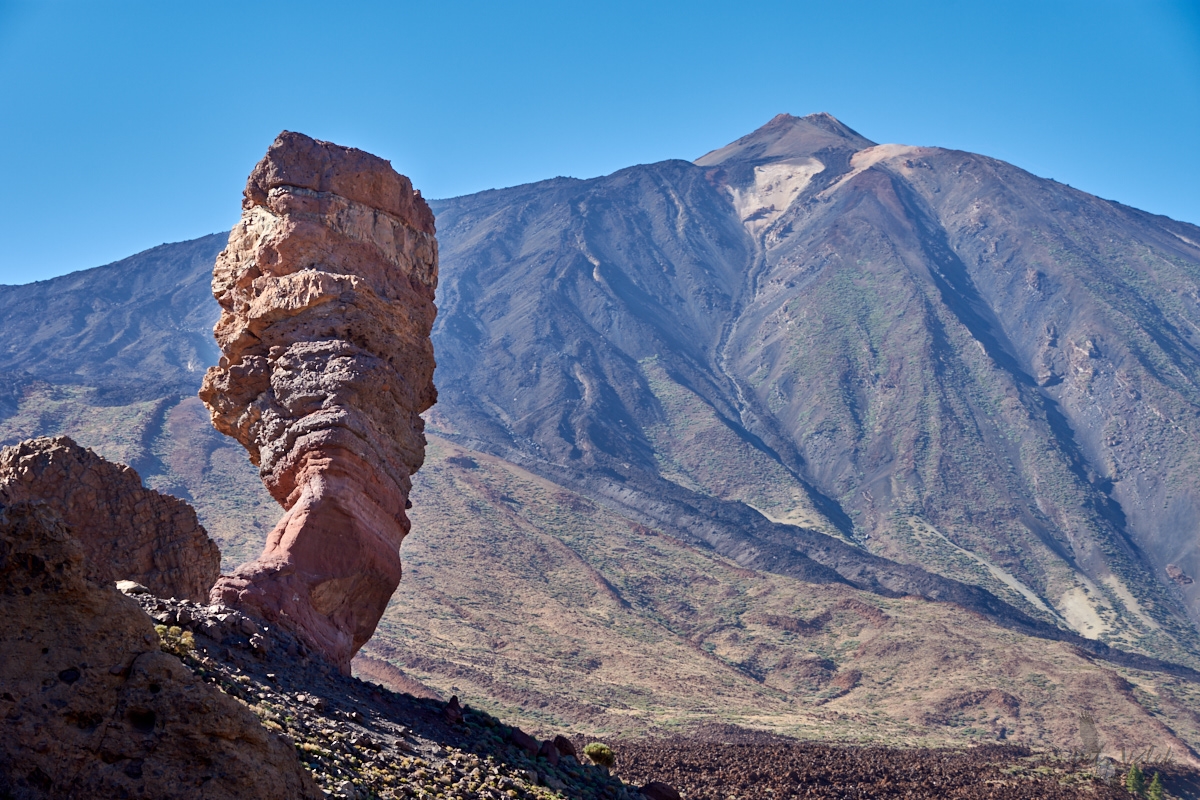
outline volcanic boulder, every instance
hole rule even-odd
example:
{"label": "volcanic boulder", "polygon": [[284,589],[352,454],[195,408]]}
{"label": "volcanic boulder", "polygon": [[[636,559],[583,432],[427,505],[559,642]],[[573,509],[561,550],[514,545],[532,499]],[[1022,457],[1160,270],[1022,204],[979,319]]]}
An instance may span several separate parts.
{"label": "volcanic boulder", "polygon": [[291,627],[348,673],[353,654],[369,639],[401,577],[399,545],[411,526],[405,512],[413,474],[425,459],[422,413],[436,402],[431,335],[438,264],[433,215],[419,193],[382,158],[284,131],[251,174],[244,195],[243,212],[214,268],[213,291],[223,310],[214,332],[224,357],[207,373],[200,393],[217,429],[245,445],[268,490],[286,510],[258,558],[219,580],[212,597]]}
{"label": "volcanic boulder", "polygon": [[290,743],[264,728],[252,712],[237,700],[198,679],[176,656],[163,652],[151,620],[136,603],[109,583],[90,580],[86,547],[71,534],[53,504],[19,502],[0,506],[0,653],[0,717],[6,723],[0,741],[0,797],[31,798],[136,797],[282,800],[323,796]]}
{"label": "volcanic boulder", "polygon": [[157,596],[205,600],[220,571],[220,552],[186,502],[144,487],[136,471],[126,465],[109,462],[67,437],[29,439],[0,451],[0,504],[44,502],[60,514],[84,552],[84,567],[89,577],[105,582],[128,579],[143,584]]}

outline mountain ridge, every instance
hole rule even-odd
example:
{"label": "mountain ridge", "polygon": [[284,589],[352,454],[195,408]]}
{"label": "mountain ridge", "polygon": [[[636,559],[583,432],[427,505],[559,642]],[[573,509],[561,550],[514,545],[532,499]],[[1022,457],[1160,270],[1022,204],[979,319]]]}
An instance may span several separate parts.
{"label": "mountain ridge", "polygon": [[[207,284],[212,262],[228,237],[220,232],[184,242],[157,246],[113,263],[25,285],[0,287],[0,317],[11,320],[37,320],[36,326],[26,326],[22,337],[0,352],[0,372],[68,383],[85,383],[115,391],[119,385],[127,392],[139,379],[155,375],[154,385],[138,391],[144,396],[154,396],[166,390],[188,390],[218,354],[210,332],[216,318],[213,305],[195,302]],[[168,344],[146,336],[138,327],[147,324],[177,332]],[[167,273],[167,295],[147,303],[147,285],[162,283],[160,270]],[[76,357],[79,351],[89,354],[87,360]]]}

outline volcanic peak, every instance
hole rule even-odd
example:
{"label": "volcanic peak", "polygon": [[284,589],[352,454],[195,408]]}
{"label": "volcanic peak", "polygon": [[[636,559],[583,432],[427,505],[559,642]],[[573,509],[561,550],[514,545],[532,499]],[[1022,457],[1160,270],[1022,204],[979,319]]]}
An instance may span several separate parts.
{"label": "volcanic peak", "polygon": [[842,123],[830,114],[822,112],[802,117],[796,117],[785,113],[777,115],[760,128],[724,147],[710,152],[695,160],[695,165],[707,167],[736,163],[808,157],[822,151],[832,150],[853,153],[876,144]]}

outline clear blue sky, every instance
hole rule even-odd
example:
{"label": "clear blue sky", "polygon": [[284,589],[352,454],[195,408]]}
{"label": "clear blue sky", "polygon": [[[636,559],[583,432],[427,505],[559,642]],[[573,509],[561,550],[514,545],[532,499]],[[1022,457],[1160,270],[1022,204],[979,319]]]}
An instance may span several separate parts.
{"label": "clear blue sky", "polygon": [[1200,0],[921,2],[830,0],[822,2],[463,2],[73,2],[0,0],[0,149],[6,161],[0,204],[0,283],[21,283],[110,262],[151,246],[227,229],[235,222],[246,175],[280,129],[292,129],[383,155],[430,197],[451,196],[560,175],[591,177],[637,163],[697,156],[755,129],[775,114],[827,111],[875,141],[944,146],[986,153],[1107,198],[1200,224]]}

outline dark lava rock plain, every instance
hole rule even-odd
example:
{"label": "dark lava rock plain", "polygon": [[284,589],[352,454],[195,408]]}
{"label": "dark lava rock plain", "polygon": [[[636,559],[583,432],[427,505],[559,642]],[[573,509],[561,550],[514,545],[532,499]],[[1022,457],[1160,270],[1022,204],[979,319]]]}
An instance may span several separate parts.
{"label": "dark lava rock plain", "polygon": [[[725,736],[647,740],[623,749],[616,771],[627,781],[658,779],[676,786],[687,800],[728,800],[732,798],[825,798],[843,800],[884,800],[890,798],[958,798],[974,800],[1133,798],[1123,787],[1124,772],[1118,764],[1082,765],[1067,758],[1057,758],[1019,746],[987,745],[961,751],[863,747],[791,740],[742,730]],[[1147,777],[1159,771],[1171,797],[1197,797],[1197,775],[1174,764],[1145,766]]]}

